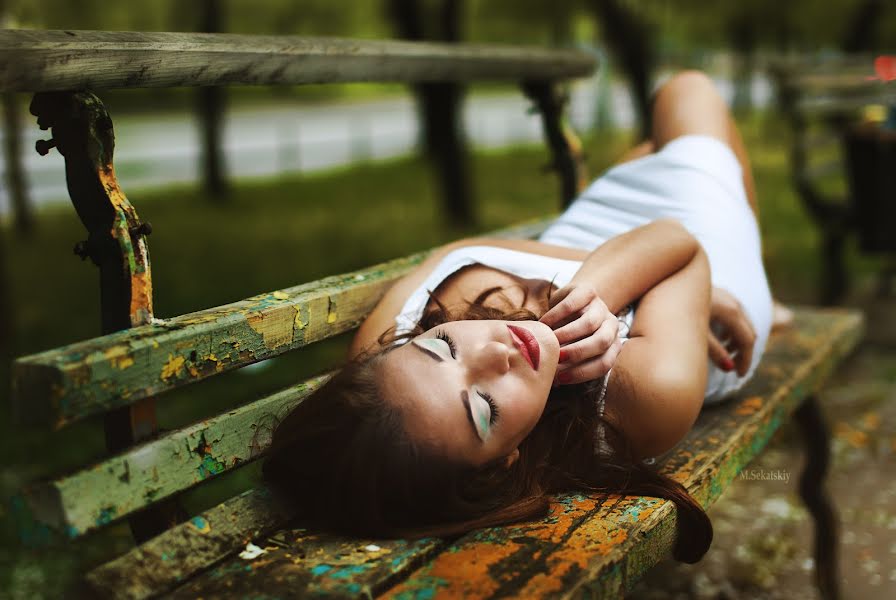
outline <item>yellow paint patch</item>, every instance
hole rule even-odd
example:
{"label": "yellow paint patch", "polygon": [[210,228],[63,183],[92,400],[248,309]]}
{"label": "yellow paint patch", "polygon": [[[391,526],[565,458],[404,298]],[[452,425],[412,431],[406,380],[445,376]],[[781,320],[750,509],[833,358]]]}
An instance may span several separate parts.
{"label": "yellow paint patch", "polygon": [[758,411],[763,406],[763,399],[759,396],[753,396],[743,400],[738,406],[735,411],[735,414],[740,415],[751,415]]}
{"label": "yellow paint patch", "polygon": [[332,311],[328,312],[327,319],[327,323],[330,324],[335,323],[337,319],[337,314],[335,310],[330,310]]}
{"label": "yellow paint patch", "polygon": [[258,312],[247,315],[247,322],[254,331],[262,336],[265,346],[270,349],[291,343],[293,336],[294,308],[290,306],[281,306],[267,309],[262,312]]}
{"label": "yellow paint patch", "polygon": [[112,367],[121,370],[126,369],[134,364],[134,359],[130,356],[128,346],[115,346],[104,351],[103,354],[109,362]]}
{"label": "yellow paint patch", "polygon": [[296,308],[296,312],[294,322],[295,329],[302,330],[306,327],[306,323],[302,321],[301,317],[301,313],[300,309]]}
{"label": "yellow paint patch", "polygon": [[272,294],[275,299],[282,300],[287,300],[289,297],[289,295],[281,291],[276,291]]}
{"label": "yellow paint patch", "polygon": [[183,372],[185,361],[185,357],[180,355],[176,356],[169,354],[169,359],[163,368],[160,376],[162,380],[166,380],[178,376]]}

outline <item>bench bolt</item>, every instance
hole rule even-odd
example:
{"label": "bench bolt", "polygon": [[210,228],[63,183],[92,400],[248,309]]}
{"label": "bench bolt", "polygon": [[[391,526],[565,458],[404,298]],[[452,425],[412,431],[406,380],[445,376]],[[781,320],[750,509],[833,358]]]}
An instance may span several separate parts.
{"label": "bench bolt", "polygon": [[135,226],[130,228],[130,232],[133,238],[140,235],[147,236],[152,233],[152,228],[151,223],[147,222],[142,222]]}
{"label": "bench bolt", "polygon": [[73,249],[73,253],[78,256],[83,260],[86,260],[89,256],[88,242],[86,241],[80,241],[75,244]]}
{"label": "bench bolt", "polygon": [[47,155],[50,150],[51,149],[56,146],[56,139],[50,139],[48,140],[37,140],[35,143],[35,148],[38,153],[43,156]]}

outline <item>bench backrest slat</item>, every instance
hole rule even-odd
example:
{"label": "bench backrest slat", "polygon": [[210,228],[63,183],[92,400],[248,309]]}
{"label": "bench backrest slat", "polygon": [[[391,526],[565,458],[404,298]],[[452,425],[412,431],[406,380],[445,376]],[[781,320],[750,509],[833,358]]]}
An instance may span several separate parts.
{"label": "bench backrest slat", "polygon": [[[144,398],[233,369],[279,355],[352,329],[360,323],[391,284],[421,262],[428,252],[423,252],[360,270],[265,294],[227,305],[156,322],[18,359],[13,366],[13,405],[19,423],[46,424],[58,429],[90,415],[129,405]],[[547,218],[503,229],[488,235],[495,237],[532,237],[547,226]]]}
{"label": "bench backrest slat", "polygon": [[[357,327],[393,282],[408,272],[428,255],[426,251],[349,273],[337,275],[226,305],[156,322],[17,359],[13,365],[13,407],[18,422],[28,424],[46,424],[58,429],[87,416],[129,405],[144,398],[296,349]],[[548,225],[550,219],[539,219],[492,232],[491,237],[534,237]]]}
{"label": "bench backrest slat", "polygon": [[228,34],[1,30],[0,51],[5,57],[0,70],[0,91],[38,91],[226,85],[267,85],[379,81],[396,82],[495,80],[517,81],[530,80],[561,80],[590,75],[597,65],[594,57],[582,51],[498,45],[455,44],[285,36],[265,36]]}
{"label": "bench backrest slat", "polygon": [[329,376],[318,376],[223,414],[166,434],[155,440],[135,447],[64,477],[30,486],[22,493],[37,520],[65,533],[70,538],[77,538],[215,476],[245,465],[263,456],[270,444],[270,432],[280,418],[323,383]]}

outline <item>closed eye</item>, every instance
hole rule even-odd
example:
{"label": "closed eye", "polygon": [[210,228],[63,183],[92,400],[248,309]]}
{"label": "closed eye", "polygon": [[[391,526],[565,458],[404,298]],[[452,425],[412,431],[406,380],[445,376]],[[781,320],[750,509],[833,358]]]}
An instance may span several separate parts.
{"label": "closed eye", "polygon": [[456,345],[452,338],[448,334],[441,330],[438,330],[436,334],[437,339],[444,341],[448,346],[450,351],[451,357],[455,359],[457,358],[456,349]]}
{"label": "closed eye", "polygon": [[[488,404],[490,411],[489,421],[490,425],[494,425],[499,420],[499,409],[493,397],[488,393],[481,391],[477,391],[478,395]],[[439,329],[436,333],[436,338],[444,342],[448,347],[452,358],[456,360],[457,356],[457,351],[455,343],[448,333]]]}
{"label": "closed eye", "polygon": [[489,420],[491,425],[494,425],[498,420],[499,414],[499,410],[496,403],[491,395],[481,391],[477,392],[488,404],[490,408],[491,415]]}

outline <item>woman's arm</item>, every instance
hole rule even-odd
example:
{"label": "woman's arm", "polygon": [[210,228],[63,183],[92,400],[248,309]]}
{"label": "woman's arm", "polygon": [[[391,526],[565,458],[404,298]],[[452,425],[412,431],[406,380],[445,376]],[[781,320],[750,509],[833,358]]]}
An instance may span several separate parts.
{"label": "woman's arm", "polygon": [[390,287],[359,328],[349,348],[348,357],[353,358],[362,351],[375,345],[379,336],[395,324],[395,319],[414,290],[422,284],[446,254],[460,247],[475,245],[483,245],[499,247],[557,258],[582,261],[590,255],[587,251],[547,244],[533,240],[488,238],[466,238],[448,244],[434,251],[417,267]]}
{"label": "woman's arm", "polygon": [[661,454],[677,444],[691,428],[702,406],[707,378],[707,349],[710,296],[710,273],[708,259],[700,245],[686,265],[645,293],[639,302],[629,340],[620,350],[608,382],[605,417],[624,432],[637,456],[644,458]]}
{"label": "woman's arm", "polygon": [[700,247],[696,239],[675,219],[659,219],[612,238],[590,253],[580,269],[566,287],[573,287],[581,282],[592,285],[609,310],[615,314],[628,304],[641,297],[649,290],[691,262]]}

